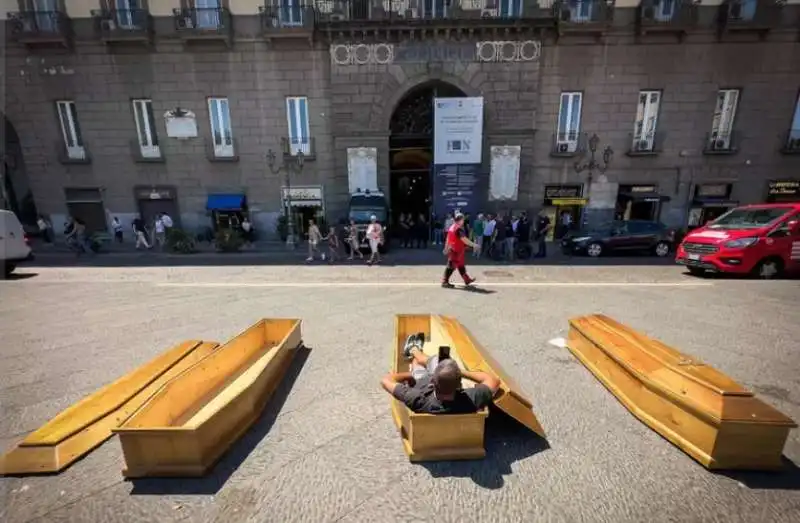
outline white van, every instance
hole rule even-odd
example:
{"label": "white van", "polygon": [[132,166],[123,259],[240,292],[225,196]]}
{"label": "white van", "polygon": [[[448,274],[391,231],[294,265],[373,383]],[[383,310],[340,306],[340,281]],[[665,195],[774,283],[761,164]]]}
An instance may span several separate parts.
{"label": "white van", "polygon": [[13,212],[6,210],[0,210],[0,260],[5,276],[7,276],[13,272],[19,262],[34,259],[21,223]]}

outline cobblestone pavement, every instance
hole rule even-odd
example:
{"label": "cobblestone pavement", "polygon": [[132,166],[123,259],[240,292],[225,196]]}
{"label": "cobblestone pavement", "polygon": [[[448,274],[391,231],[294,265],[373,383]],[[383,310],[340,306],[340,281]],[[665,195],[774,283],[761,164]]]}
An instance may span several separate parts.
{"label": "cobblestone pavement", "polygon": [[[233,267],[27,267],[15,279],[0,282],[0,448],[6,449],[68,405],[180,341],[191,338],[225,341],[261,317],[301,317],[308,352],[297,360],[289,378],[256,426],[243,437],[205,479],[123,481],[120,444],[114,438],[58,476],[0,479],[0,521],[83,522],[365,522],[369,521],[604,522],[787,522],[800,520],[800,473],[796,466],[781,474],[712,474],[632,417],[568,352],[547,342],[565,335],[569,316],[602,311],[708,362],[737,379],[788,415],[800,421],[799,281],[695,280],[674,266],[628,267],[513,266],[475,268],[486,294],[437,289],[440,266],[408,267],[237,266]],[[548,434],[547,444],[523,430],[491,430],[487,437],[488,457],[480,462],[409,464],[389,414],[389,400],[377,384],[388,364],[395,312],[449,313],[458,317],[520,383]],[[793,431],[785,449],[786,458],[800,465],[800,431]]]}

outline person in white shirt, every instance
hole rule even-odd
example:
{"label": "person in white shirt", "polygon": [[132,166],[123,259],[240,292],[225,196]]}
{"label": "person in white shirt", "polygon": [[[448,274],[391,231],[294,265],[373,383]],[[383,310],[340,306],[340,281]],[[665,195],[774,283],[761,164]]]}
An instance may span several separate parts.
{"label": "person in white shirt", "polygon": [[42,214],[38,216],[37,223],[38,227],[43,240],[47,244],[52,244],[52,227]]}
{"label": "person in white shirt", "polygon": [[173,227],[174,225],[173,221],[169,215],[165,212],[161,214],[161,218],[164,225],[165,229],[169,229]]}
{"label": "person in white shirt", "polygon": [[482,252],[488,255],[493,251],[494,245],[494,236],[496,225],[496,221],[494,215],[488,215],[487,220],[484,227],[482,247]]}
{"label": "person in white shirt", "polygon": [[313,219],[310,219],[308,223],[309,223],[308,234],[308,255],[307,262],[313,262],[315,253],[318,252],[318,245],[322,238],[321,234],[318,227]]}
{"label": "person in white shirt", "polygon": [[112,219],[112,227],[114,234],[115,240],[119,243],[123,243],[123,228],[117,216]]}
{"label": "person in white shirt", "polygon": [[252,247],[253,245],[253,228],[251,223],[247,217],[244,217],[243,222],[242,220],[241,226],[243,233],[243,238],[247,246]]}
{"label": "person in white shirt", "polygon": [[367,228],[366,234],[371,250],[371,256],[367,262],[369,266],[375,263],[380,263],[381,260],[379,251],[379,247],[383,242],[383,229],[380,223],[378,223],[376,215],[373,215],[369,218],[371,222]]}
{"label": "person in white shirt", "polygon": [[155,238],[155,242],[159,247],[159,249],[163,249],[166,239],[166,228],[162,217],[157,217],[154,224]]}

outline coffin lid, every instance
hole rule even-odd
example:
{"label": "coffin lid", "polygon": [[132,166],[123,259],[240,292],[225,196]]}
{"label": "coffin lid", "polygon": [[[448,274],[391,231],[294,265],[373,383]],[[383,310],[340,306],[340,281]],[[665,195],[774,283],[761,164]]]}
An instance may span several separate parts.
{"label": "coffin lid", "polygon": [[495,406],[543,438],[547,437],[542,427],[532,410],[532,402],[523,392],[518,384],[489,353],[486,349],[477,342],[463,325],[452,317],[438,316],[436,318],[444,328],[454,344],[459,356],[468,371],[482,371],[495,376],[501,380],[501,387],[494,401]]}

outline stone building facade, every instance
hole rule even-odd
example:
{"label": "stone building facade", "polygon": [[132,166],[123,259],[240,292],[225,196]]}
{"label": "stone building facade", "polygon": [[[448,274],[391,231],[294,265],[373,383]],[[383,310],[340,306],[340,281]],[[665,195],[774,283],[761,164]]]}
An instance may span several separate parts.
{"label": "stone building facade", "polygon": [[[426,10],[424,1],[308,1],[308,7],[286,1],[223,0],[215,13],[193,9],[195,2],[174,0],[135,2],[137,22],[124,27],[111,7],[121,4],[97,0],[51,0],[56,25],[8,0],[4,2],[6,42],[4,66],[5,174],[21,213],[46,213],[57,226],[68,213],[84,213],[98,222],[117,215],[125,224],[137,214],[169,210],[186,229],[197,230],[212,222],[212,197],[238,196],[258,227],[271,235],[284,209],[288,168],[292,205],[318,207],[318,214],[332,221],[345,215],[349,198],[347,148],[375,147],[378,184],[393,200],[393,117],[412,93],[444,87],[463,96],[482,96],[485,104],[482,174],[488,177],[491,145],[521,145],[519,189],[515,200],[482,202],[485,210],[576,210],[587,219],[604,219],[634,209],[633,215],[683,227],[698,218],[697,207],[762,202],[770,198],[770,183],[783,182],[783,198],[791,198],[800,173],[798,100],[800,89],[800,2],[705,0],[700,5],[678,0],[667,14],[659,0],[555,2],[462,0]],[[657,125],[648,145],[639,151],[635,127],[641,92],[658,92]],[[308,117],[302,169],[297,165],[287,98],[306,99],[301,118]],[[569,127],[569,147],[558,140],[559,116],[566,113],[564,93],[580,93],[579,125]],[[153,115],[146,125],[157,138],[157,147],[142,148],[142,127],[132,100],[146,100]],[[197,137],[169,138],[167,120],[193,113]],[[725,125],[714,119],[721,90],[736,90],[736,104]],[[83,157],[65,142],[63,122],[78,121]],[[214,118],[233,135],[226,153],[211,132]],[[589,137],[597,134],[597,169],[587,169]],[[721,125],[725,128],[724,144],[710,134]],[[209,106],[209,98],[225,98],[225,106]],[[607,145],[614,151],[606,165],[601,156]],[[272,166],[266,157],[270,149],[276,154]]]}

